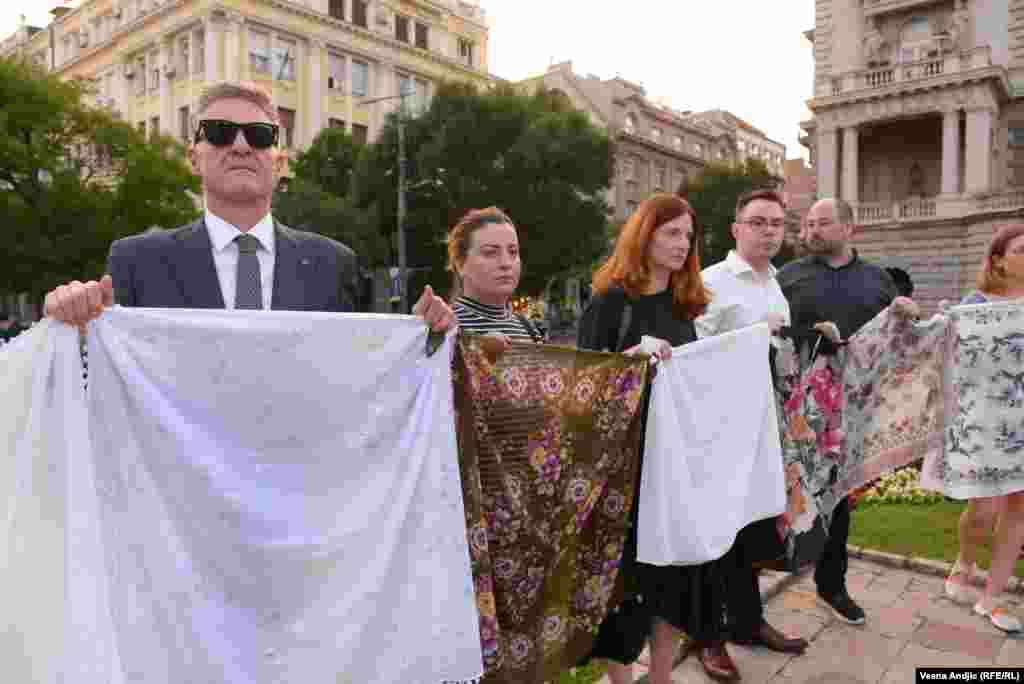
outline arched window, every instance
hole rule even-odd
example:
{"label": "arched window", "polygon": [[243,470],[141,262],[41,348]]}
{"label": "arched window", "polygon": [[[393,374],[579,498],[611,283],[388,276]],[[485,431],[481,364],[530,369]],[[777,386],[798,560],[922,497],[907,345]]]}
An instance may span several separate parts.
{"label": "arched window", "polygon": [[637,121],[635,115],[631,114],[627,114],[625,120],[625,131],[631,134],[635,134],[636,130]]}

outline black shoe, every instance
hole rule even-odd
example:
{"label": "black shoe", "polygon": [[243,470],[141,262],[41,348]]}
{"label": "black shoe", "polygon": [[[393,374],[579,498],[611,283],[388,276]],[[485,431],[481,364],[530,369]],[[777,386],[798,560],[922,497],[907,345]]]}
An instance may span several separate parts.
{"label": "black shoe", "polygon": [[845,590],[835,595],[829,597],[819,593],[819,597],[828,605],[839,618],[852,625],[861,625],[865,623],[866,618],[865,613],[861,607],[855,603]]}

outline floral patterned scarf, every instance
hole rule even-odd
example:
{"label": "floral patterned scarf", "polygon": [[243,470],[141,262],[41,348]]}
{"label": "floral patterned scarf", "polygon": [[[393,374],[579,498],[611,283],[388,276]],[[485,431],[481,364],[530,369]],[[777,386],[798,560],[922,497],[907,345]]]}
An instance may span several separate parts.
{"label": "floral patterned scarf", "polygon": [[857,332],[837,354],[800,362],[790,345],[777,355],[776,363],[787,492],[787,512],[778,519],[790,569],[796,571],[816,561],[823,550],[834,507],[852,491],[897,468],[913,462],[941,444],[944,425],[943,370],[948,360],[949,323],[941,315],[915,325],[899,319],[887,309]]}
{"label": "floral patterned scarf", "polygon": [[626,537],[639,467],[642,397],[647,380],[646,359],[515,342],[499,359],[489,353],[486,338],[460,333],[455,364],[455,397],[465,511],[484,653],[485,683],[517,683],[550,681],[589,653],[596,633],[614,593],[621,592],[618,569]]}

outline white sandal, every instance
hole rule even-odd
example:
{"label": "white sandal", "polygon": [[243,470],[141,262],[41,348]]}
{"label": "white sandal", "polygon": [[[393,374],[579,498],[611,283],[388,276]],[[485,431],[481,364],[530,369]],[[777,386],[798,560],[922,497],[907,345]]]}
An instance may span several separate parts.
{"label": "white sandal", "polygon": [[[972,577],[976,576],[978,572],[976,563],[965,569],[961,566],[959,558],[958,558],[945,582],[945,595],[955,603],[965,604],[970,603],[973,598],[971,590],[969,588]],[[961,582],[953,578],[962,577]]]}
{"label": "white sandal", "polygon": [[980,602],[975,604],[973,611],[980,616],[987,617],[993,626],[1005,632],[1014,633],[1022,631],[1022,625],[1020,620],[1015,616],[1010,614],[1003,608],[998,606],[989,611],[984,608]]}

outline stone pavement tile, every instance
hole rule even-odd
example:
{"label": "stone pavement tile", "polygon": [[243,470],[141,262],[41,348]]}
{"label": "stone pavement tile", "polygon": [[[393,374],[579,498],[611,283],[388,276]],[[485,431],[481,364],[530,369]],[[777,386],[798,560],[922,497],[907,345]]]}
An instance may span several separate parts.
{"label": "stone pavement tile", "polygon": [[[814,681],[842,681],[839,676],[844,675],[852,681],[875,683],[882,677],[888,667],[897,661],[906,644],[903,640],[889,638],[867,631],[855,631],[845,625],[841,627],[837,625],[829,628],[819,636],[805,654],[790,661],[784,671],[784,676],[795,684]],[[826,674],[832,674],[835,679],[814,679]]]}
{"label": "stone pavement tile", "polygon": [[911,608],[906,607],[899,601],[889,604],[876,603],[873,598],[869,600],[864,600],[861,604],[866,614],[866,622],[863,628],[885,636],[906,638],[916,630],[924,620]]}
{"label": "stone pavement tile", "polygon": [[891,569],[872,562],[851,558],[848,565],[848,571],[860,571],[875,575],[878,575]]}
{"label": "stone pavement tile", "polygon": [[825,628],[828,623],[825,619],[809,613],[800,611],[778,611],[771,608],[765,610],[765,620],[774,627],[785,634],[806,639],[812,642]]}
{"label": "stone pavement tile", "polygon": [[1002,632],[995,627],[986,619],[974,614],[971,603],[965,604],[957,604],[947,598],[934,598],[927,607],[918,611],[919,615],[925,618],[927,622],[934,622],[952,625],[994,636],[1005,636]]}
{"label": "stone pavement tile", "polygon": [[909,643],[900,655],[896,663],[889,667],[881,681],[881,684],[909,684],[915,682],[915,669],[921,667],[991,667],[992,662],[970,657],[964,654],[947,652],[929,649],[917,644]]}
{"label": "stone pavement tile", "polygon": [[996,660],[996,665],[1004,667],[1024,667],[1024,637],[1007,638]]}
{"label": "stone pavement tile", "polygon": [[900,597],[899,604],[908,609],[912,610],[920,615],[926,615],[933,608],[933,604],[937,603],[942,603],[951,606],[955,605],[950,602],[942,593],[938,594],[926,591],[917,590],[913,586]]}
{"label": "stone pavement tile", "polygon": [[916,577],[915,573],[903,570],[893,569],[885,569],[882,573],[877,576],[871,586],[871,592],[883,587],[888,590],[892,590],[901,593],[906,590]]}
{"label": "stone pavement tile", "polygon": [[874,583],[878,580],[878,576],[860,572],[849,572],[846,579],[847,589],[851,596],[865,595],[873,590]]}
{"label": "stone pavement tile", "polygon": [[828,623],[834,619],[832,611],[818,598],[815,590],[807,591],[802,590],[797,586],[772,599],[765,608],[769,608],[774,612],[783,612],[793,610],[815,615]]}
{"label": "stone pavement tile", "polygon": [[934,576],[918,574],[913,579],[909,588],[909,591],[926,593],[934,595],[943,595],[945,578]]}
{"label": "stone pavement tile", "polygon": [[911,641],[931,649],[963,654],[992,663],[996,658],[1003,645],[1005,637],[986,633],[976,630],[929,620],[911,636]]}

